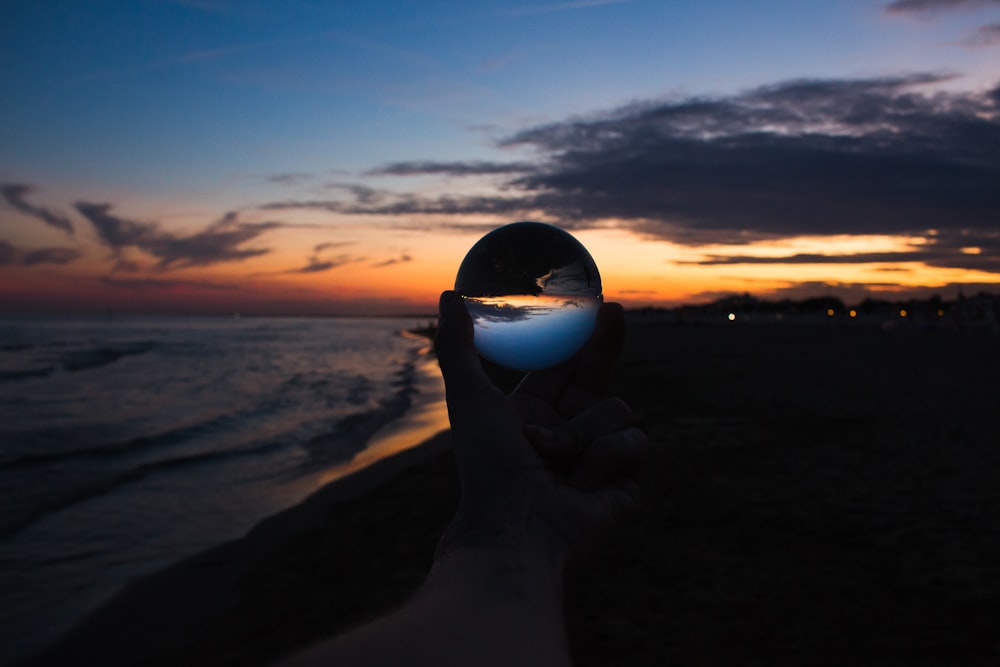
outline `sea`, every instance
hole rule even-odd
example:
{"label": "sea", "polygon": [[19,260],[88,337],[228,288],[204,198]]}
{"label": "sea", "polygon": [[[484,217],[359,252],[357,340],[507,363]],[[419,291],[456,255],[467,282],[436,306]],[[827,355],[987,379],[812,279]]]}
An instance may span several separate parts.
{"label": "sea", "polygon": [[[132,579],[242,535],[262,519],[294,505],[359,460],[378,460],[371,448],[390,432],[399,440],[400,424],[421,422],[420,413],[435,413],[422,421],[433,432],[442,427],[443,386],[426,338],[406,332],[427,323],[413,318],[279,318],[133,317],[109,315],[96,317],[0,317],[0,665],[46,646]],[[410,446],[432,433],[412,434]]]}

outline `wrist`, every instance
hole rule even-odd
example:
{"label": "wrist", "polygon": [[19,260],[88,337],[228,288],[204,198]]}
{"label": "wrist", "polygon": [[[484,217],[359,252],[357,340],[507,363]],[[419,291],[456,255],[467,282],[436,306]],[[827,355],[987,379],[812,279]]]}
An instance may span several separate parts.
{"label": "wrist", "polygon": [[[568,665],[563,609],[563,575],[566,550],[550,548],[549,542],[533,529],[522,513],[474,507],[463,501],[462,508],[440,541],[433,566],[416,599],[424,610],[448,609],[461,611],[461,617],[454,620],[453,626],[463,629],[453,640],[470,648],[482,664]],[[468,659],[458,664],[473,664]],[[485,650],[491,658],[482,657]]]}
{"label": "wrist", "polygon": [[534,586],[543,586],[561,590],[562,575],[568,552],[566,541],[551,528],[534,505],[536,500],[531,493],[519,493],[503,501],[496,499],[478,499],[464,495],[455,517],[449,525],[439,542],[435,556],[435,570],[458,566],[471,568],[479,563],[492,580],[501,581],[522,580]]}

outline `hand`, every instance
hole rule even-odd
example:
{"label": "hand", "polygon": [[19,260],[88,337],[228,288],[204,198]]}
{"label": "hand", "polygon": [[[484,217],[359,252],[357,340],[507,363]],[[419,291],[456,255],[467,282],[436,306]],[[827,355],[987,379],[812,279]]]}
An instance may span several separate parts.
{"label": "hand", "polygon": [[435,561],[421,589],[400,609],[298,655],[294,664],[319,664],[543,665],[547,667],[570,667],[561,598],[562,566],[570,549],[589,539],[638,501],[637,468],[647,452],[646,436],[629,425],[630,413],[624,402],[606,397],[610,376],[622,346],[624,325],[621,307],[610,303],[600,309],[594,334],[580,355],[556,368],[529,374],[509,397],[499,390],[484,373],[474,346],[472,322],[459,295],[445,291],[440,302],[441,318],[435,345],[444,377],[455,452],[463,489],[459,511],[439,545]]}
{"label": "hand", "polygon": [[447,290],[440,298],[440,321],[435,347],[445,380],[448,409],[463,495],[459,514],[438,551],[481,545],[521,548],[523,540],[543,546],[562,560],[570,549],[588,541],[639,501],[636,473],[648,450],[644,433],[630,426],[631,413],[624,401],[607,397],[611,375],[621,350],[624,333],[623,309],[617,304],[603,304],[598,314],[595,332],[583,351],[565,364],[529,374],[508,397],[487,378],[474,346],[472,322],[459,295]]}

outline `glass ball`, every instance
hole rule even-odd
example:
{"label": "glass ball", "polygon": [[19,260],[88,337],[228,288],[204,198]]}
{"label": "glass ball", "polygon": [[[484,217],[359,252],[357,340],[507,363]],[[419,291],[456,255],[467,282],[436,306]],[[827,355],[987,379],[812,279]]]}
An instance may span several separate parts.
{"label": "glass ball", "polygon": [[489,232],[469,250],[458,271],[455,288],[461,295],[473,321],[476,348],[483,357],[501,366],[522,371],[530,371],[550,367],[568,359],[581,349],[591,335],[602,300],[602,286],[597,266],[586,248],[568,232],[548,224],[527,221],[509,224]]}

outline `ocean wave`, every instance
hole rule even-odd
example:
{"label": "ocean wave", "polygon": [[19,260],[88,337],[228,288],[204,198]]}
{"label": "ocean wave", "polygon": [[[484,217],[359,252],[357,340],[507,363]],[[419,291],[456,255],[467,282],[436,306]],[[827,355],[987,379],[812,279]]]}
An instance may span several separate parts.
{"label": "ocean wave", "polygon": [[64,484],[54,494],[47,494],[44,501],[17,511],[8,511],[0,517],[0,539],[6,538],[26,528],[38,520],[47,515],[108,493],[124,485],[140,481],[154,474],[181,469],[190,469],[198,466],[264,454],[290,445],[284,438],[272,438],[252,446],[226,450],[218,450],[171,457],[145,463],[83,483],[78,483],[74,488]]}
{"label": "ocean wave", "polygon": [[39,367],[12,371],[0,372],[0,382],[11,381],[49,376],[56,368],[52,366]]}
{"label": "ocean wave", "polygon": [[380,401],[379,406],[372,410],[352,415],[337,422],[333,430],[313,437],[303,447],[310,456],[303,465],[309,468],[317,468],[349,460],[365,449],[372,436],[382,427],[403,416],[413,402],[413,395],[417,390],[417,365],[414,357],[398,371],[392,385],[395,391]]}
{"label": "ocean wave", "polygon": [[73,350],[64,354],[60,360],[61,365],[66,371],[75,372],[102,367],[115,362],[124,357],[144,354],[154,348],[155,342],[145,341],[133,343],[122,343],[113,347],[96,347],[87,349]]}
{"label": "ocean wave", "polygon": [[[58,451],[29,454],[0,462],[0,470],[11,469],[21,469],[73,461],[110,459],[139,452],[147,453],[153,448],[168,446],[187,440],[199,435],[224,430],[232,424],[245,418],[250,410],[223,414],[191,424],[151,435],[139,436],[119,441]],[[30,439],[50,441],[72,437],[70,433],[52,429],[35,431],[29,434],[5,434],[8,439],[25,441]]]}
{"label": "ocean wave", "polygon": [[19,352],[32,349],[34,346],[29,344],[23,343],[10,343],[6,344],[0,345],[0,351],[7,352]]}
{"label": "ocean wave", "polygon": [[[417,369],[415,359],[403,364],[392,384],[393,391],[373,408],[338,419],[330,429],[302,440],[301,424],[292,425],[288,431],[271,435],[266,439],[242,443],[232,448],[175,455],[126,467],[128,455],[150,456],[153,450],[191,441],[200,436],[229,432],[252,416],[260,416],[260,408],[231,412],[162,433],[68,451],[25,455],[0,464],[0,471],[9,470],[23,481],[29,478],[48,481],[55,470],[78,469],[94,461],[102,472],[83,481],[78,479],[57,485],[56,490],[40,495],[18,508],[10,507],[0,517],[0,539],[6,538],[26,528],[47,515],[111,492],[122,486],[140,481],[152,475],[188,470],[199,466],[221,464],[243,458],[266,455],[284,449],[298,447],[307,454],[305,461],[294,469],[277,475],[296,477],[321,468],[348,461],[365,448],[373,435],[381,428],[404,415],[411,405],[417,388]],[[120,458],[117,471],[110,471],[111,466],[103,460]],[[358,387],[368,380],[356,379]]]}

